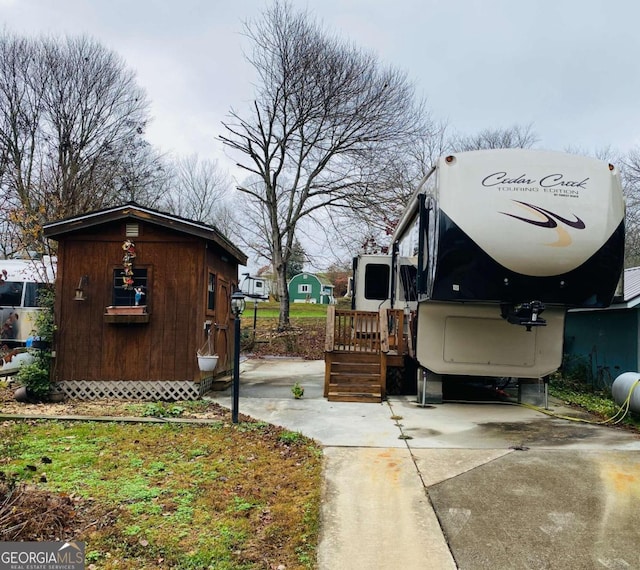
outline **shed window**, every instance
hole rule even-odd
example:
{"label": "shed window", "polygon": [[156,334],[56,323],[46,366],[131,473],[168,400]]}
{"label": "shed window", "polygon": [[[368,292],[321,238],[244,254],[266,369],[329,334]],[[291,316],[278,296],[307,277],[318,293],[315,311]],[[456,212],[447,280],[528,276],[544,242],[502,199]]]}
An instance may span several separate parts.
{"label": "shed window", "polygon": [[311,293],[311,285],[307,284],[300,284],[298,288],[298,292],[301,293]]}
{"label": "shed window", "polygon": [[207,295],[207,310],[214,311],[215,309],[215,289],[216,277],[214,273],[208,272]]}
{"label": "shed window", "polygon": [[134,282],[131,288],[124,288],[122,269],[120,268],[114,270],[113,275],[113,305],[118,306],[134,306],[136,303],[136,289],[142,294],[138,304],[145,306],[148,302],[147,296],[148,292],[148,272],[147,268],[141,268],[137,267],[133,269],[133,276]]}

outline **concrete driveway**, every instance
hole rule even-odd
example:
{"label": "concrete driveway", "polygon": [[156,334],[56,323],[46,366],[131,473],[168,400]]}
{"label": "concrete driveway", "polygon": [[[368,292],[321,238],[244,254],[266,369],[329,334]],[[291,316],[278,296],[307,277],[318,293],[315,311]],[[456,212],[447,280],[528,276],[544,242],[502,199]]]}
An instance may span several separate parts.
{"label": "concrete driveway", "polygon": [[[304,434],[325,446],[325,487],[318,561],[320,570],[372,569],[524,569],[640,569],[640,437],[620,429],[558,419],[525,407],[498,403],[448,403],[432,407],[419,407],[414,397],[394,396],[382,404],[334,403],[322,398],[324,363],[320,361],[261,359],[242,362],[239,412]],[[230,408],[230,390],[213,394],[213,399]],[[292,398],[291,387],[297,381],[306,389],[301,401]],[[553,402],[550,407],[559,415],[579,415]]]}

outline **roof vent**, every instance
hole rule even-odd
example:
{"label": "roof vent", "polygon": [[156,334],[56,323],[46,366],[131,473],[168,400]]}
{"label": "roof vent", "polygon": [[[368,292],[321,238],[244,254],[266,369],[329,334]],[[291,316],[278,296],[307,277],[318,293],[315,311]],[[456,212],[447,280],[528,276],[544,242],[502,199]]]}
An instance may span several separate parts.
{"label": "roof vent", "polygon": [[139,224],[135,223],[131,223],[133,224],[126,224],[125,236],[128,237],[138,237],[139,235]]}

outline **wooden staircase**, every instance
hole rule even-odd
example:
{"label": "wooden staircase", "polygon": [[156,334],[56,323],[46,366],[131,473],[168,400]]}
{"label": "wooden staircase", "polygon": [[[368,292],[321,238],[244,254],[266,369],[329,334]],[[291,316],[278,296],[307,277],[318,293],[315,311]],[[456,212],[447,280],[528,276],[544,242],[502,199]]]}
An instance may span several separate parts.
{"label": "wooden staircase", "polygon": [[326,375],[325,382],[325,396],[330,401],[355,402],[367,402],[380,403],[383,398],[383,388],[386,383],[385,379],[386,365],[383,365],[384,355],[372,352],[331,352],[325,356]]}
{"label": "wooden staircase", "polygon": [[387,359],[390,352],[397,355],[402,353],[404,323],[402,311],[382,309],[378,311],[360,311],[336,310],[335,306],[329,306],[327,313],[327,328],[325,346],[325,377],[324,396],[330,401],[365,402],[381,402],[386,396],[386,383]]}

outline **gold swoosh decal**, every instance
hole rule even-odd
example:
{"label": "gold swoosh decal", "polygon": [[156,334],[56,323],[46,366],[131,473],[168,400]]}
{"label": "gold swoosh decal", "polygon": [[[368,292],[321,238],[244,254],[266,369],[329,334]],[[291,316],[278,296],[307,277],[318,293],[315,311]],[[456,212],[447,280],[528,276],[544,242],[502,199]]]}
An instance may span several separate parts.
{"label": "gold swoosh decal", "polygon": [[550,224],[548,227],[555,229],[557,233],[557,239],[555,242],[543,244],[552,247],[567,247],[572,243],[572,239],[566,229],[552,221],[549,217],[536,209],[524,203],[516,201],[517,205],[528,211],[541,220],[551,221],[553,225]]}

